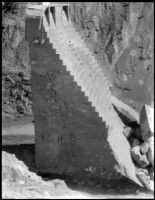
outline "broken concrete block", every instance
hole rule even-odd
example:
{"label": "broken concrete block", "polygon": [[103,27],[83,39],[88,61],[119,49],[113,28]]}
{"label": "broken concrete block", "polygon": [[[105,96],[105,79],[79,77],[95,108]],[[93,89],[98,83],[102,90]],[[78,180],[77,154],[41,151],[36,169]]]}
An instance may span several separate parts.
{"label": "broken concrete block", "polygon": [[147,139],[148,138],[152,136],[154,136],[154,108],[150,106],[145,104],[142,109],[140,115],[140,123],[141,131],[143,132],[141,132],[143,140],[146,141]]}
{"label": "broken concrete block", "polygon": [[149,144],[147,142],[143,142],[145,143],[142,143],[140,147],[140,151],[142,154],[146,154],[147,153],[149,148]]}
{"label": "broken concrete block", "polygon": [[[98,171],[102,169],[114,171],[119,169],[121,174],[129,178],[138,184],[142,186],[142,185],[136,176],[135,167],[132,161],[130,151],[130,147],[126,138],[122,133],[123,129],[123,124],[111,107],[111,101],[110,92],[104,94],[106,98],[101,99],[102,96],[97,96],[94,90],[94,83],[91,79],[87,79],[88,82],[84,81],[92,70],[90,64],[90,67],[85,66],[81,67],[79,49],[75,46],[75,56],[72,56],[71,51],[67,52],[69,47],[61,45],[61,39],[63,44],[71,38],[73,41],[73,45],[76,41],[74,35],[76,32],[72,29],[72,38],[66,30],[66,37],[60,37],[63,33],[63,31],[56,34],[57,40],[55,41],[46,31],[48,30],[47,23],[42,24],[45,29],[42,35],[39,28],[40,19],[27,17],[26,22],[26,38],[30,45],[29,53],[32,72],[32,97],[35,121],[35,136],[36,140],[35,147],[35,155],[36,167],[40,173],[50,173],[71,175],[78,174],[83,175],[83,170],[91,166],[92,167],[98,169]],[[34,38],[44,39],[44,44],[38,43],[33,43]],[[93,88],[94,91],[91,103],[88,97]],[[69,59],[66,60],[63,52],[69,53]],[[97,83],[104,82],[97,78]],[[105,110],[101,110],[103,104],[105,106]],[[95,112],[95,108],[100,109],[99,112]],[[81,45],[84,45],[80,39],[77,43],[81,42]],[[92,101],[94,102],[94,106],[92,106]],[[47,87],[50,82],[51,86]],[[88,57],[86,53],[84,57]],[[104,86],[102,90],[106,90]],[[101,119],[101,115],[105,115]],[[61,61],[59,56],[62,56]],[[97,95],[100,91],[99,89]]]}
{"label": "broken concrete block", "polygon": [[145,154],[141,154],[140,151],[140,146],[136,146],[131,149],[131,154],[133,158],[140,166],[144,168],[148,166],[150,163],[148,160],[146,155]]}

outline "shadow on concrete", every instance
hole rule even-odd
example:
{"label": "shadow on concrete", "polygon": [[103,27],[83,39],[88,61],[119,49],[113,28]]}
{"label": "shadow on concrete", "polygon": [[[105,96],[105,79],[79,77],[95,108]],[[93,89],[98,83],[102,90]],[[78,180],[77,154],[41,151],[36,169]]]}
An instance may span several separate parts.
{"label": "shadow on concrete", "polygon": [[135,129],[138,127],[139,127],[139,125],[137,121],[136,121],[128,115],[127,116],[127,112],[126,114],[120,111],[117,107],[113,105],[114,109],[126,127],[127,126],[128,126]]}

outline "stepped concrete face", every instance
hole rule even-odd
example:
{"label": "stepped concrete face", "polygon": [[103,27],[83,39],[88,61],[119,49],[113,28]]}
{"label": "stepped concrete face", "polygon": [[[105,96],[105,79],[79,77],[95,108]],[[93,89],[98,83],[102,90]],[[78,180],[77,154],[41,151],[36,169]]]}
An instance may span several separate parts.
{"label": "stepped concrete face", "polygon": [[[78,43],[76,37],[77,33],[69,20],[69,5],[62,5],[58,4],[50,8],[43,6],[43,8],[39,7],[31,7],[26,18],[26,39],[29,43],[30,60],[32,71],[32,92],[33,110],[35,118],[35,132],[36,154],[36,164],[40,172],[53,173],[80,174],[89,168],[93,169],[97,172],[103,172],[107,175],[115,171],[119,171],[123,175],[141,185],[135,174],[135,169],[131,159],[129,145],[125,137],[122,132],[123,125],[113,109],[111,102],[111,96],[106,79],[103,73],[89,49],[85,48],[83,41],[78,36]],[[63,29],[66,24],[72,28],[70,29]],[[70,39],[73,46],[70,48]],[[57,19],[51,19],[54,15]],[[66,17],[64,20],[64,14]],[[71,29],[72,33],[69,32]]]}

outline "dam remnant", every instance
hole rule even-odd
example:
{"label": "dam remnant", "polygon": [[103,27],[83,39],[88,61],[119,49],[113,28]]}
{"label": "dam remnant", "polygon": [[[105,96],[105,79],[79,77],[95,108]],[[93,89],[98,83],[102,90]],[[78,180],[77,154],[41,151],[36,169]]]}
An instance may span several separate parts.
{"label": "dam remnant", "polygon": [[29,43],[30,61],[32,72],[32,92],[33,110],[35,118],[35,134],[36,156],[36,166],[41,173],[50,173],[75,175],[81,174],[90,169],[91,169],[97,174],[104,172],[105,175],[112,174],[116,171],[141,185],[136,176],[134,165],[131,158],[129,144],[123,133],[123,125],[113,108],[111,100],[111,94],[107,80],[97,61],[85,44],[76,30],[70,20],[70,6],[66,3],[51,3],[50,6],[40,5],[30,6],[27,11],[26,24],[26,39]]}

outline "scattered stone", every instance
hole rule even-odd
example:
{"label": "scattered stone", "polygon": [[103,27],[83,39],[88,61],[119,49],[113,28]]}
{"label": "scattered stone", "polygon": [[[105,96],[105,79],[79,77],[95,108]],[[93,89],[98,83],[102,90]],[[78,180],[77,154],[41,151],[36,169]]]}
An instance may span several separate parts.
{"label": "scattered stone", "polygon": [[143,173],[137,173],[137,175],[136,173],[137,177],[143,185],[143,186],[149,190],[153,190],[152,185],[152,183],[148,177],[143,175]]}
{"label": "scattered stone", "polygon": [[141,167],[146,168],[150,163],[148,160],[146,155],[145,154],[141,154],[140,151],[140,146],[134,146],[131,150],[131,154],[134,159]]}
{"label": "scattered stone", "polygon": [[131,148],[132,147],[140,146],[140,141],[138,139],[134,138],[131,144]]}
{"label": "scattered stone", "polygon": [[128,138],[132,136],[134,132],[134,129],[130,127],[125,127],[123,131],[123,134]]}
{"label": "scattered stone", "polygon": [[26,76],[25,76],[21,79],[24,81],[30,81],[30,77]]}
{"label": "scattered stone", "polygon": [[149,148],[149,144],[147,142],[143,142],[145,143],[142,143],[140,147],[140,151],[142,154],[146,154],[147,153]]}
{"label": "scattered stone", "polygon": [[23,83],[23,77],[29,77],[28,75],[26,76],[25,76],[23,72],[17,72],[13,73],[9,72],[6,72],[2,74],[2,107],[4,112],[6,111],[6,107],[7,105],[7,110],[13,110],[14,112],[25,113],[32,113],[32,112],[31,101],[32,103],[31,93],[30,78],[26,78],[25,83]]}

